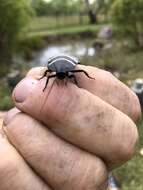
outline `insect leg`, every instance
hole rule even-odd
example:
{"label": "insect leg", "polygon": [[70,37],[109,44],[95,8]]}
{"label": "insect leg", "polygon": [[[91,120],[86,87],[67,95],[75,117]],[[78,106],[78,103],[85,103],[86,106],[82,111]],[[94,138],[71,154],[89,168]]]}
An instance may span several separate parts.
{"label": "insect leg", "polygon": [[95,79],[95,78],[89,76],[89,75],[86,71],[82,70],[71,70],[73,71],[69,71],[73,73],[83,72],[88,78],[96,80]]}
{"label": "insect leg", "polygon": [[47,74],[48,72],[52,72],[50,70],[46,70],[43,75],[39,80],[43,79]]}
{"label": "insect leg", "polygon": [[48,84],[50,78],[53,78],[57,76],[56,74],[54,75],[48,76],[46,82],[45,86],[43,90],[43,92],[44,92]]}

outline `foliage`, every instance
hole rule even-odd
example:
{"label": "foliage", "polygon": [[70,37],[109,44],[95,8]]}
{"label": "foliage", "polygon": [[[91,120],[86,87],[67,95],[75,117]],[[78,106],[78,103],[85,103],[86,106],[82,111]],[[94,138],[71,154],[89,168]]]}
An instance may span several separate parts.
{"label": "foliage", "polygon": [[100,16],[101,14],[104,18],[104,21],[107,22],[109,21],[110,22],[108,19],[108,14],[111,8],[111,7],[115,0],[96,0],[93,5],[94,5],[96,12],[96,14]]}
{"label": "foliage", "polygon": [[75,14],[79,13],[82,6],[81,7],[82,3],[81,0],[76,1],[74,0],[58,0],[54,1],[46,2],[42,0],[33,0],[32,2],[32,6],[36,12],[37,16],[42,16],[49,15],[47,16],[51,15],[54,16],[55,14],[55,16],[71,14]]}
{"label": "foliage", "polygon": [[63,14],[67,15],[68,13],[72,13],[74,10],[72,7],[74,3],[73,2],[72,0],[71,1],[67,0],[58,0],[54,1],[51,1],[51,6],[55,13],[55,15],[58,15],[56,16]]}
{"label": "foliage", "polygon": [[37,51],[43,48],[44,46],[44,41],[41,37],[37,36],[31,36],[30,38],[28,37],[23,39],[19,42],[19,46],[23,48],[20,48],[18,52],[24,59],[29,60],[27,59],[32,59],[33,51]]}
{"label": "foliage", "polygon": [[1,0],[0,3],[0,65],[6,67],[7,69],[10,67],[6,66],[6,65],[12,62],[11,59],[12,56],[14,51],[15,51],[17,45],[20,38],[21,32],[26,24],[27,24],[28,20],[29,19],[32,12],[31,11],[28,1],[22,0]]}
{"label": "foliage", "polygon": [[4,80],[0,82],[0,110],[7,110],[13,107],[13,104],[11,98],[11,94],[10,96],[11,92],[6,81],[5,82]]}
{"label": "foliage", "polygon": [[130,0],[117,0],[113,2],[113,6],[112,4],[110,15],[111,13],[113,23],[119,27],[123,33],[124,34],[131,37],[137,45],[142,46],[143,46],[142,41],[140,38],[143,34],[143,0],[134,0],[136,1]]}
{"label": "foliage", "polygon": [[92,3],[88,0],[61,0],[51,1],[47,2],[43,0],[32,0],[32,6],[34,9],[38,17],[39,16],[56,16],[58,19],[58,16],[63,15],[78,15],[81,17],[84,15],[88,15],[89,19],[87,20],[92,24],[96,23],[97,19],[97,16],[100,11],[102,11],[106,8],[107,10],[107,5],[111,4],[112,3],[110,2],[114,0],[97,0],[92,1]]}
{"label": "foliage", "polygon": [[49,15],[48,14],[48,13],[51,7],[49,7],[50,4],[42,0],[33,0],[31,3],[32,6],[35,11],[37,16]]}

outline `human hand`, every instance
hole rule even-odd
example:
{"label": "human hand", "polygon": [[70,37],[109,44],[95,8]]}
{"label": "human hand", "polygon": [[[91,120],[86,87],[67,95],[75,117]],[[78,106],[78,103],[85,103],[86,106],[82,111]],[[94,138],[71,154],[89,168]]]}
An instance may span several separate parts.
{"label": "human hand", "polygon": [[[80,74],[76,75],[80,88],[69,82],[67,86],[63,85],[52,84],[53,80],[50,80],[48,86],[44,92],[42,91],[45,84],[46,78],[38,81],[39,76],[43,74],[43,68],[37,68],[30,71],[25,79],[18,84],[13,93],[13,98],[17,107],[24,113],[21,113],[15,109],[9,112],[5,120],[5,133],[12,144],[11,146],[5,138],[4,142],[9,147],[7,151],[8,159],[4,159],[5,152],[1,153],[3,162],[0,167],[2,177],[0,178],[2,186],[1,190],[9,189],[13,190],[26,189],[26,190],[33,189],[56,189],[69,190],[73,189],[84,190],[102,190],[106,184],[108,170],[123,163],[132,157],[138,137],[136,127],[130,118],[136,121],[140,115],[140,109],[137,97],[124,85],[107,72],[96,68],[91,67],[79,66],[88,72],[91,76],[95,76],[95,80],[91,80]],[[9,181],[10,186],[5,186],[9,172],[12,176]],[[44,125],[37,121],[41,121]]]}

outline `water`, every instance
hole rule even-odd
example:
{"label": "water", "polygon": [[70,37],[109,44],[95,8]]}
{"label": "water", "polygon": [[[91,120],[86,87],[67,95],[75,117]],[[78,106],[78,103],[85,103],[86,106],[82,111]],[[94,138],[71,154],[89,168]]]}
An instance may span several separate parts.
{"label": "water", "polygon": [[45,49],[41,50],[31,62],[31,65],[32,67],[37,66],[46,66],[47,64],[47,60],[51,57],[60,54],[65,54],[77,57],[80,59],[82,59],[84,57],[92,57],[96,55],[96,51],[95,50],[92,46],[92,43],[88,41],[76,41],[74,42],[64,42],[59,44],[59,43],[52,44],[48,45]]}

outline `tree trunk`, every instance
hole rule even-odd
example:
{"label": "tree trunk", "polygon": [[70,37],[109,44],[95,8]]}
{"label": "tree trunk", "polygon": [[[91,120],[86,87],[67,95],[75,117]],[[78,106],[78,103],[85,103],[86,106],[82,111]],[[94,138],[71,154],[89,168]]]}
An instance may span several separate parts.
{"label": "tree trunk", "polygon": [[86,4],[89,17],[91,25],[92,24],[98,23],[97,22],[97,20],[96,15],[93,11],[90,5],[89,0],[85,0],[85,4]]}

